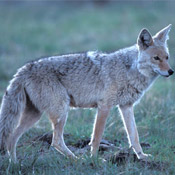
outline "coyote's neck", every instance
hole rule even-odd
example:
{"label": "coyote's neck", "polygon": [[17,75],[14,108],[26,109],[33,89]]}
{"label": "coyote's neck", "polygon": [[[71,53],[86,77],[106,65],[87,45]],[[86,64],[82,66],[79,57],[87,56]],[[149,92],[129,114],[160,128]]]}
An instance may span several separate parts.
{"label": "coyote's neck", "polygon": [[[144,93],[151,85],[158,76],[156,75],[158,74],[151,74],[150,72],[150,76],[146,76],[144,75],[140,72],[139,71],[137,67],[138,55],[138,49],[137,45],[135,45],[128,48],[122,49],[111,54],[112,64],[116,64],[114,65],[113,66],[117,69],[112,69],[116,71],[113,72],[113,74],[117,75],[116,80],[116,84],[117,82],[117,78],[118,80],[119,76],[124,76],[121,78],[125,78],[126,79],[125,84],[134,88],[138,90],[139,92]],[[119,73],[120,71],[120,75]]]}

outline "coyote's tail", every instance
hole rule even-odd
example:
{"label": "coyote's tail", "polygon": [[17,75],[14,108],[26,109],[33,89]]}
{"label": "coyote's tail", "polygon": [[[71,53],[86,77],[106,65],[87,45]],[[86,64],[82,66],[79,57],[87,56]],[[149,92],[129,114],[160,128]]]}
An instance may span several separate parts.
{"label": "coyote's tail", "polygon": [[8,87],[6,92],[3,97],[1,106],[0,111],[0,151],[4,152],[6,151],[7,141],[9,136],[13,131],[17,125],[19,121],[21,114],[24,110],[26,103],[26,97],[25,90],[23,86],[23,82],[21,82],[18,78],[20,77],[15,77],[10,83],[10,84]]}

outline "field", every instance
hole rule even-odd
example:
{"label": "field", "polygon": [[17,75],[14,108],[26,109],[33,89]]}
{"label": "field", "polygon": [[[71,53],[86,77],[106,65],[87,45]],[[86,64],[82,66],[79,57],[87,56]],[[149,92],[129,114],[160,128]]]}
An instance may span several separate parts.
{"label": "field", "polygon": [[[44,56],[53,55],[91,50],[99,50],[105,52],[109,52],[135,44],[139,33],[142,28],[148,28],[151,33],[154,34],[161,29],[171,23],[173,25],[168,43],[171,56],[170,64],[175,67],[175,6],[175,2],[170,1],[164,2],[135,2],[130,3],[128,2],[114,2],[103,4],[89,2],[85,3],[79,2],[60,3],[60,2],[18,2],[10,3],[0,2],[0,102],[7,85],[9,81],[18,68],[30,60]],[[109,148],[106,152],[102,146],[98,158],[91,158],[89,154],[87,143],[90,137],[96,110],[82,109],[70,110],[69,117],[65,129],[65,141],[74,152],[81,158],[75,161],[67,158],[57,152],[54,148],[50,147],[51,133],[51,125],[45,113],[41,120],[35,126],[22,136],[18,143],[17,150],[18,164],[10,163],[7,155],[3,156],[0,155],[0,174],[45,174],[88,175],[93,174],[97,175],[128,174],[138,174],[155,175],[175,174],[175,78],[173,76],[169,78],[160,77],[135,108],[135,116],[142,145],[145,152],[154,155],[148,164],[136,161],[133,157],[133,152],[128,153],[128,143],[121,119],[116,106],[111,112],[106,125],[106,129],[103,137],[106,141],[115,145],[114,149]],[[131,154],[123,161],[114,160],[114,155],[112,162],[109,157],[119,152]]]}

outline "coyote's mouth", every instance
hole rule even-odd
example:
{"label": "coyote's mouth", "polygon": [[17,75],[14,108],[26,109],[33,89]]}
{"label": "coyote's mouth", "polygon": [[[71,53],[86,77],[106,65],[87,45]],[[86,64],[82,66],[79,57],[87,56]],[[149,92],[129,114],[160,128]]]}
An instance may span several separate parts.
{"label": "coyote's mouth", "polygon": [[164,77],[169,77],[171,75],[167,74],[163,74],[158,71],[159,70],[154,70],[156,73]]}

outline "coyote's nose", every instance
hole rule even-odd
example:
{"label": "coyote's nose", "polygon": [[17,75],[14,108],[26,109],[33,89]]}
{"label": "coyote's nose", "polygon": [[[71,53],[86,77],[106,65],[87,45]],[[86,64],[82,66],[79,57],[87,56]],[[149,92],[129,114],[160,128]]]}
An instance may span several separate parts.
{"label": "coyote's nose", "polygon": [[171,75],[175,72],[171,69],[168,70],[169,75]]}

